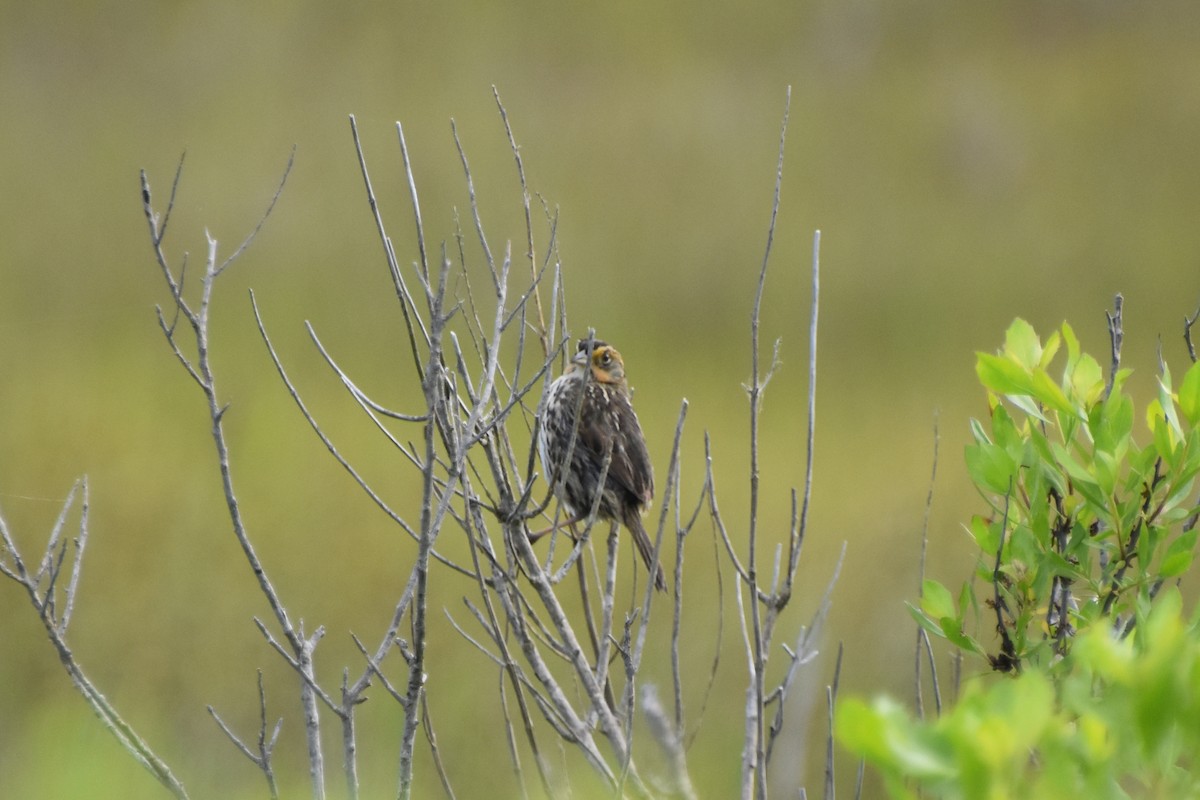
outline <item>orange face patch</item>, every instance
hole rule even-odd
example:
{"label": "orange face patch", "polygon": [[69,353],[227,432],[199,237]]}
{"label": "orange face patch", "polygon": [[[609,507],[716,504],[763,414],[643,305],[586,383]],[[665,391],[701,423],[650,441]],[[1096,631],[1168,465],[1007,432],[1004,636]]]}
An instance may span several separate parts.
{"label": "orange face patch", "polygon": [[593,377],[598,383],[616,383],[621,381],[624,377],[623,361],[618,351],[607,345],[600,345],[592,353],[591,365]]}

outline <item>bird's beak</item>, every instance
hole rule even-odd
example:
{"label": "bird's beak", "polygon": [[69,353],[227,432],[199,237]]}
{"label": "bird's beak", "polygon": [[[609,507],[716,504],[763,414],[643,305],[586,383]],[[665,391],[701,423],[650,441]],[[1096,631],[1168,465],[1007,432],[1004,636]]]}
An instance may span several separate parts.
{"label": "bird's beak", "polygon": [[587,366],[589,362],[589,354],[586,349],[577,352],[572,358],[572,362],[581,366]]}

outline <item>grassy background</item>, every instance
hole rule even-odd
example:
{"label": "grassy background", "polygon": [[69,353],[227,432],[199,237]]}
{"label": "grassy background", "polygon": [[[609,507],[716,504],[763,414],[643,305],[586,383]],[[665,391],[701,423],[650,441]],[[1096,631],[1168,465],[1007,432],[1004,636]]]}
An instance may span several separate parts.
{"label": "grassy background", "polygon": [[[1159,336],[1168,360],[1185,357],[1177,335],[1199,292],[1200,13],[1191,3],[1013,2],[990,7],[831,1],[724,4],[611,2],[577,10],[546,1],[520,4],[86,3],[0,4],[0,510],[28,548],[36,548],[76,475],[91,476],[93,536],[73,632],[75,650],[92,675],[198,796],[233,796],[260,786],[205,715],[210,702],[246,731],[254,720],[254,668],[266,669],[273,713],[286,716],[280,774],[303,775],[294,684],[248,620],[266,612],[227,528],[201,400],[160,339],[152,307],[165,299],[149,253],[136,173],[147,168],[162,204],[180,151],[189,153],[169,250],[203,255],[205,227],[230,251],[257,220],[295,143],[297,165],[275,215],[254,247],[217,290],[213,347],[244,504],[263,557],[295,614],[330,631],[318,654],[327,682],[356,657],[347,629],[372,639],[386,622],[413,549],[361,500],[291,407],[255,335],[244,289],[254,287],[284,357],[324,423],[398,507],[412,500],[402,465],[357,418],[302,335],[308,318],[364,385],[399,404],[415,390],[349,136],[347,113],[356,114],[401,255],[412,253],[393,121],[404,122],[430,239],[447,239],[467,198],[447,121],[456,119],[494,241],[506,236],[522,252],[519,188],[489,86],[502,91],[534,189],[561,212],[559,235],[574,326],[594,326],[624,352],[660,476],[681,397],[690,400],[684,487],[697,488],[704,430],[712,433],[723,512],[735,524],[746,516],[748,316],[766,233],[785,86],[793,86],[792,119],[764,338],[783,338],[784,369],[767,391],[763,457],[766,536],[781,540],[788,518],[787,490],[801,480],[808,265],[813,229],[824,231],[816,496],[791,630],[808,616],[844,541],[849,547],[821,662],[809,670],[803,694],[819,699],[837,642],[846,643],[844,691],[908,693],[913,627],[901,602],[916,595],[917,550],[938,414],[942,450],[932,517],[931,572],[954,582],[972,558],[958,525],[981,507],[960,466],[968,419],[985,411],[973,374],[973,351],[994,349],[1014,315],[1045,331],[1069,318],[1090,351],[1106,354],[1103,312],[1117,290],[1127,297],[1127,359],[1143,397],[1151,391]],[[158,790],[117,748],[73,693],[17,589],[0,589],[0,797],[160,797]],[[493,724],[495,671],[450,632],[434,639],[429,702],[461,797],[513,788],[484,769],[503,740]],[[736,784],[742,692],[737,630],[727,616],[724,663],[691,756],[707,796],[726,796]],[[398,713],[375,699],[363,721],[365,785],[391,792]],[[689,659],[709,663],[715,598],[699,540],[691,579]],[[795,779],[819,785],[804,756],[825,722],[798,705],[785,747]],[[446,582],[434,602],[456,611],[467,586]],[[649,680],[667,682],[664,647],[647,664]],[[695,674],[687,692],[697,712],[705,675]],[[420,762],[421,794],[436,791],[427,762]]]}

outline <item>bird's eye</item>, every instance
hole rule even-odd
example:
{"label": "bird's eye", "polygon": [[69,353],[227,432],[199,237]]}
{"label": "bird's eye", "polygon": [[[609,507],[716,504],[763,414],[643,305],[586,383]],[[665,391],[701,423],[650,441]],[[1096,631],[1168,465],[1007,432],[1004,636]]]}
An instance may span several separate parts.
{"label": "bird's eye", "polygon": [[606,366],[610,364],[612,359],[610,352],[604,351],[601,355],[601,363]]}

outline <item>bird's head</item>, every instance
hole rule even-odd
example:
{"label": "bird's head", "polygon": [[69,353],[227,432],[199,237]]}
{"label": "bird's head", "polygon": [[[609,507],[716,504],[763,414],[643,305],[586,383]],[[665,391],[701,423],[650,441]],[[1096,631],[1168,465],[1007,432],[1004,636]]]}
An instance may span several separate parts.
{"label": "bird's head", "polygon": [[576,353],[572,360],[573,365],[581,369],[590,364],[592,378],[599,383],[620,385],[624,383],[625,375],[623,360],[619,352],[605,341],[593,339],[581,339]]}

